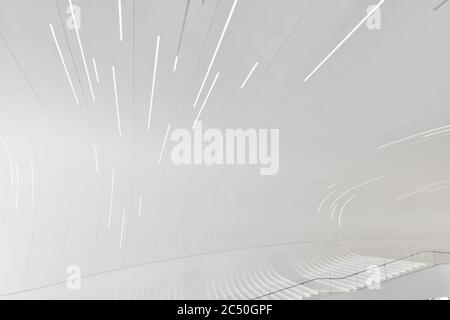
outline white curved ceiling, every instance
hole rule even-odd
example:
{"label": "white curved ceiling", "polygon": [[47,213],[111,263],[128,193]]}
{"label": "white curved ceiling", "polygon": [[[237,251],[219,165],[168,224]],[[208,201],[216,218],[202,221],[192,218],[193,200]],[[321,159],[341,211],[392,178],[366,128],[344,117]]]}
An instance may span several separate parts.
{"label": "white curved ceiling", "polygon": [[[189,1],[171,0],[73,0],[73,5],[81,9],[79,34],[84,60],[75,31],[66,26],[72,15],[68,0],[0,0],[0,229],[0,288],[2,294],[54,283],[65,278],[67,265],[76,264],[87,274],[176,257],[250,247],[287,243],[349,239],[448,239],[449,148],[447,127],[450,123],[450,44],[450,5],[438,0],[386,0],[381,6],[381,30],[371,30],[363,23],[305,83],[305,79],[366,15],[374,0],[193,0]],[[190,129],[199,109],[192,107],[214,56],[200,99],[202,103],[216,73],[221,72],[201,115],[204,128],[280,129],[280,167],[277,175],[261,177],[258,166],[175,165],[169,160],[170,141],[159,165],[159,159],[167,127]],[[52,27],[67,69],[66,73],[51,31]],[[229,25],[218,48],[217,45],[229,17]],[[154,74],[155,56],[159,36],[157,68]],[[243,89],[241,84],[258,62]],[[146,126],[152,104],[150,130]],[[118,126],[117,109],[120,115],[120,132]]]}

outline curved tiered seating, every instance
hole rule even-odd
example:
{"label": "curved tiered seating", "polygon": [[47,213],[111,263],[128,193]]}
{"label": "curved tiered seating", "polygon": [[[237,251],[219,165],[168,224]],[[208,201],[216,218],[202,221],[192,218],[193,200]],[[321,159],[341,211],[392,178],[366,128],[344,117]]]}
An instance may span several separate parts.
{"label": "curved tiered seating", "polygon": [[426,266],[425,263],[401,260],[395,260],[377,257],[358,255],[346,250],[319,257],[313,260],[306,262],[297,261],[293,266],[293,270],[299,276],[295,281],[287,278],[278,272],[270,262],[256,265],[242,272],[227,275],[213,281],[207,286],[208,296],[212,299],[225,299],[244,300],[251,299],[300,300],[310,298],[323,294],[346,293],[365,288],[373,288],[386,280],[415,270]]}

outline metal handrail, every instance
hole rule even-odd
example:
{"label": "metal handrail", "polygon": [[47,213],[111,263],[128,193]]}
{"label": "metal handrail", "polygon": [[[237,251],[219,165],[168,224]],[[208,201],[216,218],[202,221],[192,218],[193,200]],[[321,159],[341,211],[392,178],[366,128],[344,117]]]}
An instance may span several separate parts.
{"label": "metal handrail", "polygon": [[290,286],[286,287],[280,289],[251,299],[252,300],[256,300],[273,295],[274,294],[281,292],[307,284],[315,281],[328,280],[328,281],[335,280],[343,280],[351,277],[355,277],[359,274],[365,273],[371,269],[375,269],[388,266],[389,265],[410,258],[412,259],[414,256],[426,253],[441,254],[450,254],[450,252],[439,251],[435,251],[423,250],[425,251],[420,251],[416,253],[399,258],[380,265],[374,266],[342,277],[333,277],[335,278],[330,277],[326,278],[320,277],[304,281],[300,283],[296,283]]}

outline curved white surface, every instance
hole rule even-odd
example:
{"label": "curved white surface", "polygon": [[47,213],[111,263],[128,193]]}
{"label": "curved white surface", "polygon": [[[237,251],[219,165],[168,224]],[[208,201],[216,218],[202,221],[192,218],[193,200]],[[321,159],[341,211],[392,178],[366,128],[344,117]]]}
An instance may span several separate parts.
{"label": "curved white surface", "polygon": [[[295,243],[331,243],[327,251],[343,245],[332,242],[343,240],[397,240],[403,243],[449,240],[448,216],[450,95],[449,85],[450,69],[450,5],[438,1],[408,0],[385,0],[381,5],[381,29],[371,29],[361,22],[373,0],[241,0],[237,1],[123,0],[73,0],[74,11],[66,0],[0,0],[0,295],[66,282],[68,265],[79,266],[84,277],[126,267],[214,252]],[[176,165],[171,161],[172,131],[182,128],[190,131],[202,107],[200,118],[203,129],[279,129],[279,170],[273,175],[261,175],[259,165]],[[238,288],[246,288],[245,281],[253,282],[251,290],[258,290],[258,278],[232,282]],[[196,280],[209,277],[207,268],[196,267]],[[175,281],[168,294],[177,299],[183,296]],[[140,274],[116,276],[129,280],[130,291]],[[380,256],[392,255],[391,248],[380,242]],[[181,282],[190,281],[178,270],[184,262],[173,267]],[[80,14],[78,33],[74,32],[72,16]],[[247,258],[231,256],[231,265],[238,265]],[[108,285],[88,297],[102,297]],[[171,274],[169,262],[162,272]],[[319,244],[313,251],[326,252]],[[121,297],[116,291],[108,297]],[[303,81],[319,65],[316,72]]]}

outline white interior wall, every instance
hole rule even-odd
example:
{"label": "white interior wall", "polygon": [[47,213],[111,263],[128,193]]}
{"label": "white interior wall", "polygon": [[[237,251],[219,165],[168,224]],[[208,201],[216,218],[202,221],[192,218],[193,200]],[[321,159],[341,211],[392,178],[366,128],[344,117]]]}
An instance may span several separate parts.
{"label": "white interior wall", "polygon": [[[168,123],[175,128],[190,128],[198,110],[192,107],[233,1],[191,0],[177,72],[172,70],[186,2],[175,0],[123,0],[123,42],[119,41],[117,0],[73,0],[81,8],[82,22],[80,33],[96,98],[93,102],[74,30],[66,29],[68,1],[58,0],[0,0],[0,135],[7,145],[0,145],[0,260],[0,295],[65,281],[67,265],[79,264],[85,276],[129,266],[218,251],[283,244],[348,240],[348,247],[388,256],[439,243],[444,250],[449,239],[448,190],[425,192],[398,202],[394,200],[418,187],[449,179],[447,135],[414,140],[381,150],[378,146],[427,130],[448,125],[450,97],[448,87],[449,57],[449,5],[433,11],[439,1],[402,0],[386,1],[382,8],[382,29],[369,31],[364,25],[306,84],[301,81],[362,18],[373,1],[239,0],[211,73],[222,72],[202,117],[204,128],[280,128],[280,172],[273,176],[260,176],[256,166],[174,166],[167,155],[160,166],[158,160]],[[341,228],[326,202],[318,215],[317,208],[328,192],[327,187],[338,182],[339,193],[384,174],[385,178],[354,191],[355,198],[343,212]],[[161,36],[158,71],[151,130],[146,130],[157,34]],[[52,24],[80,103],[75,101],[48,27]],[[123,136],[118,135],[111,65],[115,65]],[[261,63],[245,89],[240,89],[240,84],[255,61]],[[115,187],[110,230],[108,224],[113,166],[115,170]],[[119,248],[123,209],[126,213],[124,246]],[[100,82],[95,82],[91,58],[96,57]],[[98,171],[96,171],[93,144],[98,152]],[[302,249],[295,254],[306,259],[308,254]],[[142,215],[138,215],[140,195],[142,199]]]}

